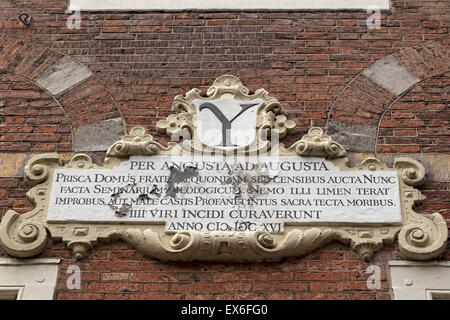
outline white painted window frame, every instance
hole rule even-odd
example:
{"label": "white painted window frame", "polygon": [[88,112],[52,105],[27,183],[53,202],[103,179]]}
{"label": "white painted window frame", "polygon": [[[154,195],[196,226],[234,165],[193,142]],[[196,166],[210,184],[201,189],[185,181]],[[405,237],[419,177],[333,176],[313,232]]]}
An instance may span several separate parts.
{"label": "white painted window frame", "polygon": [[427,290],[426,292],[427,296],[427,300],[438,300],[440,299],[435,299],[435,295],[445,296],[445,300],[450,300],[450,290]]}
{"label": "white painted window frame", "polygon": [[0,300],[22,300],[23,298],[24,286],[0,286]]}
{"label": "white painted window frame", "polygon": [[292,10],[366,10],[370,7],[375,6],[383,10],[390,10],[390,0],[249,0],[245,1],[237,0],[206,0],[138,0],[70,0],[70,4],[68,10],[73,11],[77,10],[86,11],[169,11],[204,10],[244,10],[273,10],[277,11]]}
{"label": "white painted window frame", "polygon": [[391,286],[396,300],[433,300],[433,294],[442,294],[450,297],[450,261],[432,261],[428,262],[412,261],[389,261],[390,277]]}
{"label": "white painted window frame", "polygon": [[52,300],[54,296],[57,281],[60,259],[23,259],[0,258],[0,299],[33,300]]}

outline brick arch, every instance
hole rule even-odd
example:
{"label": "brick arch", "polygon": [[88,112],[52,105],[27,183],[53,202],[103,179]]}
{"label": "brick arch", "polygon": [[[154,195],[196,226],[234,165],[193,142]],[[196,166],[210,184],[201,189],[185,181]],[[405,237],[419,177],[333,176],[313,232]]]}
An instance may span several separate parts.
{"label": "brick arch", "polygon": [[445,153],[450,153],[450,72],[445,73],[447,74],[430,78],[419,83],[399,99],[398,99],[386,110],[381,119],[377,139],[377,153],[420,153],[425,154],[436,153],[440,154]]}
{"label": "brick arch", "polygon": [[376,153],[376,145],[379,128],[384,113],[396,102],[419,83],[434,77],[443,75],[450,70],[450,37],[426,42],[417,46],[401,50],[385,57],[366,68],[347,85],[335,101],[329,113],[327,124],[328,133],[337,141],[341,143],[348,151],[368,153]]}
{"label": "brick arch", "polygon": [[64,111],[56,100],[44,90],[26,79],[15,74],[0,70],[0,152],[63,152],[72,151],[71,134],[70,122]]}
{"label": "brick arch", "polygon": [[56,100],[64,110],[69,120],[72,130],[74,151],[104,151],[111,144],[121,138],[125,131],[125,127],[122,115],[114,99],[104,86],[89,68],[69,56],[39,44],[33,43],[27,40],[18,39],[5,35],[0,35],[0,70],[19,76],[35,84],[44,90]]}

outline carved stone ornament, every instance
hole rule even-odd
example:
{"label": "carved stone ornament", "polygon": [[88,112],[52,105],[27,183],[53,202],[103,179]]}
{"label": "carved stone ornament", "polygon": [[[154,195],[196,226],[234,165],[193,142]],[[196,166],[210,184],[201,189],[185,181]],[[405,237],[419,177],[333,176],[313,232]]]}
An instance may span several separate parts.
{"label": "carved stone ornament", "polygon": [[[158,130],[170,136],[173,142],[166,147],[158,143],[142,127],[137,127],[108,149],[104,166],[95,165],[87,154],[77,154],[64,166],[56,154],[42,154],[31,159],[25,167],[25,178],[32,187],[26,196],[36,207],[31,211],[22,215],[10,209],[0,223],[0,243],[5,252],[13,257],[24,258],[36,256],[46,248],[47,234],[57,241],[63,241],[77,259],[81,259],[101,242],[124,240],[141,253],[161,260],[245,262],[272,260],[304,255],[333,240],[349,245],[366,262],[387,243],[393,243],[396,239],[404,259],[425,260],[436,258],[444,252],[448,235],[446,223],[439,213],[426,216],[413,211],[413,206],[426,198],[416,188],[425,182],[425,169],[420,163],[408,158],[397,158],[392,169],[372,157],[353,168],[349,168],[346,151],[319,128],[311,128],[303,138],[288,148],[276,141],[293,132],[296,124],[281,113],[280,103],[261,88],[253,94],[235,76],[225,75],[218,78],[204,96],[199,89],[190,90],[185,96],[176,96],[173,105],[175,113],[157,123]],[[190,166],[159,168],[172,159],[183,162],[188,157],[197,157],[206,153],[213,161],[205,161],[210,171],[205,175],[193,159]],[[246,158],[260,155],[264,159],[256,165],[246,159],[247,168],[238,170],[236,166],[222,167],[229,157],[242,157]],[[217,185],[209,181],[217,171],[227,178]],[[225,200],[241,204],[232,206],[233,214],[217,201]],[[275,173],[263,166],[276,162],[280,165]],[[189,194],[201,189],[214,191],[218,194]],[[193,198],[199,203],[210,200],[213,204],[196,207]],[[222,163],[216,161],[219,156],[226,160]],[[276,196],[277,189],[287,191]],[[285,183],[297,178],[298,183]],[[367,187],[379,183],[377,188]],[[313,210],[315,205],[322,210]],[[251,202],[256,204],[246,207]]]}

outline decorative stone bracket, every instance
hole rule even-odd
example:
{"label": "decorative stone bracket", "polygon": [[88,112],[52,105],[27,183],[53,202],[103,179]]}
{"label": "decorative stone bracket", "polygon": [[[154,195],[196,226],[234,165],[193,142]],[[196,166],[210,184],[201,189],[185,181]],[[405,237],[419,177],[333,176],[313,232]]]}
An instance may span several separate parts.
{"label": "decorative stone bracket", "polygon": [[42,154],[31,159],[25,167],[25,177],[32,187],[26,196],[36,207],[31,211],[22,215],[10,209],[0,223],[0,243],[5,252],[14,257],[25,258],[36,256],[45,249],[48,233],[55,241],[63,241],[73,253],[76,259],[81,259],[100,242],[123,240],[144,254],[161,260],[202,261],[240,261],[244,262],[274,260],[306,254],[333,240],[337,240],[351,247],[364,261],[369,261],[374,253],[397,239],[401,254],[405,259],[426,260],[436,258],[444,252],[448,236],[447,224],[439,213],[427,216],[415,212],[412,206],[426,199],[417,188],[425,182],[425,169],[419,162],[408,158],[397,158],[392,169],[374,158],[367,159],[354,168],[349,168],[345,149],[335,142],[319,128],[311,128],[308,134],[288,148],[281,144],[272,145],[266,137],[276,131],[280,138],[294,130],[293,122],[280,113],[280,104],[261,88],[252,97],[239,80],[232,76],[221,76],[208,91],[207,97],[203,97],[198,89],[191,90],[186,96],[176,96],[173,107],[177,113],[158,123],[157,128],[171,136],[182,130],[187,130],[195,138],[197,112],[191,103],[195,99],[214,100],[226,96],[241,101],[260,99],[264,102],[259,110],[256,123],[257,143],[252,147],[233,149],[239,153],[248,155],[263,150],[265,155],[277,154],[281,157],[323,157],[345,172],[394,172],[398,173],[401,208],[401,222],[396,224],[316,223],[305,224],[285,223],[284,231],[273,233],[259,231],[237,232],[211,232],[189,231],[167,232],[163,223],[102,223],[67,221],[53,221],[49,222],[47,218],[55,170],[83,170],[92,169],[112,170],[132,156],[170,156],[201,151],[203,146],[196,139],[184,141],[180,144],[172,143],[165,147],[158,143],[140,127],[132,129],[130,133],[111,146],[107,153],[104,166],[95,165],[89,156],[82,154],[75,155],[67,165],[61,165],[57,154]]}

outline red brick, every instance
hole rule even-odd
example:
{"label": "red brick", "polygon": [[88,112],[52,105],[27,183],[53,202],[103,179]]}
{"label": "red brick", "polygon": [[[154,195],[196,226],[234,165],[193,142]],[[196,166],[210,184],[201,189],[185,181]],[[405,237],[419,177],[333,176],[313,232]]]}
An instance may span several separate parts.
{"label": "red brick", "polygon": [[298,300],[347,300],[348,296],[346,294],[340,293],[296,293],[295,295],[295,299]]}
{"label": "red brick", "polygon": [[248,293],[239,293],[235,294],[219,294],[215,295],[215,299],[218,300],[262,300],[264,299],[264,295],[262,294]]}
{"label": "red brick", "polygon": [[267,293],[266,298],[268,300],[291,300],[295,297],[294,296],[293,294],[285,293]]}
{"label": "red brick", "polygon": [[334,265],[333,261],[323,261],[317,262],[319,261],[310,261],[309,264],[309,270],[332,270],[334,269]]}
{"label": "red brick", "polygon": [[131,251],[124,251],[110,252],[108,256],[108,259],[112,261],[124,260],[129,262],[130,261],[139,261],[143,260],[143,256],[140,254],[134,251],[130,250]]}
{"label": "red brick", "polygon": [[143,291],[146,292],[153,292],[151,293],[158,292],[165,292],[169,291],[169,286],[168,284],[158,283],[144,283],[143,287]]}
{"label": "red brick", "polygon": [[262,281],[267,280],[267,273],[261,272],[229,272],[225,273],[216,273],[214,277],[214,281],[218,282],[237,281]]}
{"label": "red brick", "polygon": [[313,281],[317,280],[322,281],[339,281],[344,280],[348,278],[348,276],[345,272],[339,271],[341,272],[328,272],[330,271],[319,272],[313,271],[315,272],[297,272],[295,275],[295,280],[299,280],[306,281],[306,280]]}
{"label": "red brick", "polygon": [[140,269],[140,263],[132,262],[120,262],[100,261],[92,261],[91,266],[92,270],[96,270],[101,271],[105,270],[112,271],[139,271]]}
{"label": "red brick", "polygon": [[302,292],[307,291],[308,287],[308,284],[303,282],[277,282],[271,283],[259,282],[253,284],[253,291],[258,292],[258,291],[271,292],[282,292],[286,291],[291,292]]}
{"label": "red brick", "polygon": [[336,291],[336,283],[330,282],[323,282],[319,281],[321,282],[310,282],[310,291],[313,292],[331,292]]}
{"label": "red brick", "polygon": [[123,272],[121,273],[113,273],[109,272],[107,273],[102,273],[102,277],[101,275],[102,280],[107,281],[114,280],[112,281],[123,280],[129,280],[130,276],[130,273]]}
{"label": "red brick", "polygon": [[212,294],[186,294],[184,298],[187,300],[213,300],[214,295]]}
{"label": "red brick", "polygon": [[87,288],[89,292],[131,292],[142,291],[142,285],[141,283],[119,282],[90,282]]}
{"label": "red brick", "polygon": [[[129,128],[142,124],[160,142],[167,143],[169,138],[156,132],[155,123],[174,112],[170,110],[174,96],[196,87],[206,90],[217,76],[227,73],[238,75],[252,92],[262,87],[281,102],[284,111],[298,125],[296,134],[286,139],[290,144],[300,139],[310,126],[326,127],[328,118],[378,127],[377,151],[391,153],[449,153],[450,138],[448,118],[449,54],[448,26],[444,0],[427,3],[393,3],[391,10],[382,14],[383,27],[367,33],[365,12],[262,12],[110,13],[84,21],[82,31],[66,29],[64,9],[59,2],[44,2],[32,5],[44,13],[28,28],[22,27],[7,1],[1,8],[0,23],[3,33],[12,36],[0,36],[0,63],[9,73],[0,73],[0,152],[71,152],[71,127],[122,116]],[[80,263],[86,282],[83,288],[94,288],[99,283],[110,284],[109,288],[98,288],[99,292],[69,292],[61,281],[55,296],[59,299],[249,299],[390,299],[387,284],[383,279],[383,290],[375,292],[359,287],[365,283],[367,265],[346,245],[334,244],[305,256],[274,263],[235,264],[165,263],[145,257],[126,244],[115,242],[91,251],[86,259]],[[91,69],[94,75],[55,98],[26,80],[48,70],[63,54],[75,57]],[[359,74],[367,67],[390,54],[422,81],[394,103],[396,97],[381,86]],[[21,180],[1,178],[0,182],[0,216],[14,206],[26,212],[25,192],[30,188]],[[422,189],[429,198],[417,209],[425,213],[439,211],[450,222],[446,190],[449,183],[428,180]],[[67,268],[70,252],[62,245],[50,241],[42,256],[64,257],[62,267]],[[384,268],[386,261],[401,258],[394,246],[384,248],[374,257]],[[149,292],[121,292],[121,286],[132,285]],[[15,181],[11,186],[1,186],[3,180]],[[336,286],[345,292],[329,292]],[[60,280],[68,276],[60,272]],[[33,25],[40,32],[31,32]]]}
{"label": "red brick", "polygon": [[170,290],[171,292],[176,293],[219,293],[224,292],[224,284],[214,283],[189,283],[187,284],[172,284]]}
{"label": "red brick", "polygon": [[164,293],[166,294],[160,293],[134,293],[130,294],[130,300],[180,300],[185,298],[186,297],[182,294],[178,294]]}
{"label": "red brick", "polygon": [[106,293],[105,295],[104,293],[104,300],[128,300],[130,295],[131,294],[126,293],[122,294],[110,294]]}
{"label": "red brick", "polygon": [[145,282],[173,282],[177,281],[177,274],[175,273],[158,273],[160,272],[146,273],[141,272],[139,273],[134,272],[130,274],[130,281]]}
{"label": "red brick", "polygon": [[284,281],[293,280],[294,274],[293,272],[269,272],[268,276],[268,280],[273,281]]}
{"label": "red brick", "polygon": [[225,292],[246,292],[251,290],[253,284],[249,282],[234,282],[230,283],[226,283],[224,287]]}
{"label": "red brick", "polygon": [[101,293],[78,293],[72,292],[74,293],[67,292],[64,292],[57,294],[57,300],[100,300],[103,298]]}
{"label": "red brick", "polygon": [[357,270],[367,270],[369,264],[366,263],[361,261],[344,261],[340,262],[336,262],[335,265],[336,270],[348,271]]}
{"label": "red brick", "polygon": [[420,146],[414,145],[411,145],[407,146],[398,146],[398,151],[401,153],[415,153],[420,152]]}

